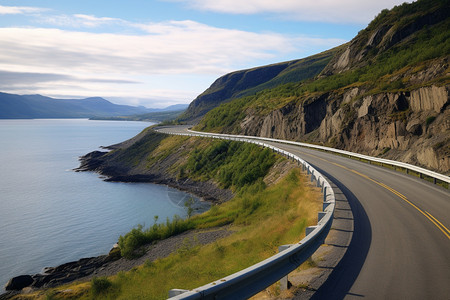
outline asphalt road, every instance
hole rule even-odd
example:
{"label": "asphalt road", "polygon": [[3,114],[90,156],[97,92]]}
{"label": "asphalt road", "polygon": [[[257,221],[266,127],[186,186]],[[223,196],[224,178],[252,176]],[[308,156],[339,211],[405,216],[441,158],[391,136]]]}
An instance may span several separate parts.
{"label": "asphalt road", "polygon": [[[349,201],[354,217],[354,231],[352,240],[346,254],[333,271],[328,279],[314,295],[312,299],[450,299],[450,191],[422,180],[399,172],[328,153],[279,143],[270,143],[280,148],[302,157],[334,182],[343,192]],[[184,128],[178,128],[178,132],[186,132]]]}

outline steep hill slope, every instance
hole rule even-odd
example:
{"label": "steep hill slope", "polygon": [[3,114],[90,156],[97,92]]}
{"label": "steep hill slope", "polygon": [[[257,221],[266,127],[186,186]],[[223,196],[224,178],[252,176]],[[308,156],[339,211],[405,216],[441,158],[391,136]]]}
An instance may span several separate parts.
{"label": "steep hill slope", "polygon": [[210,111],[200,122],[196,129],[220,132],[228,132],[280,138],[318,143],[352,151],[399,160],[419,165],[445,173],[450,173],[450,138],[449,77],[450,33],[450,1],[420,0],[411,4],[404,4],[389,10],[384,10],[349,43],[338,49],[317,77],[302,82],[283,84],[273,88],[260,91],[251,96],[237,98]]}
{"label": "steep hill slope", "polygon": [[180,121],[186,121],[190,123],[194,123],[210,110],[225,102],[241,97],[254,94],[265,89],[292,82],[298,82],[312,78],[320,73],[328,63],[332,57],[340,48],[336,48],[319,54],[302,59],[285,62],[229,73],[219,78],[205,91],[194,100],[189,106],[186,112],[180,117]]}

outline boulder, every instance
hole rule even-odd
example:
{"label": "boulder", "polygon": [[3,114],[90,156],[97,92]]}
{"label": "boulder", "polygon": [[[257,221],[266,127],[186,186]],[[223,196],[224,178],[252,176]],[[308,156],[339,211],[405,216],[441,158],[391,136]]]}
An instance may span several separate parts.
{"label": "boulder", "polygon": [[32,284],[34,280],[33,280],[32,276],[28,275],[19,275],[21,276],[14,277],[9,280],[5,286],[5,290],[20,290],[31,285]]}

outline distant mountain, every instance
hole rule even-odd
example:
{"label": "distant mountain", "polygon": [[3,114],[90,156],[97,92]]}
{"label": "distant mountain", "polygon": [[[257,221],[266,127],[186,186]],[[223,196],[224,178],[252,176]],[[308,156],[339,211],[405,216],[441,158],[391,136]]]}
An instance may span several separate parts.
{"label": "distant mountain", "polygon": [[153,111],[148,108],[114,104],[102,98],[97,97],[82,99],[56,99],[39,95],[17,95],[4,93],[0,93],[0,119],[36,118],[85,118],[100,117],[121,116],[143,114]]}
{"label": "distant mountain", "polygon": [[189,105],[190,104],[175,104],[177,105],[172,105],[165,108],[158,110],[161,112],[178,111],[182,111],[187,109]]}
{"label": "distant mountain", "polygon": [[178,110],[174,110],[173,111],[174,107],[178,107],[178,105],[174,105],[174,106],[144,114],[133,115],[125,116],[118,116],[98,117],[94,117],[89,119],[96,120],[104,120],[127,121],[139,121],[158,122],[172,121],[178,118],[186,109],[188,105],[182,105],[179,107],[184,107],[184,109]]}

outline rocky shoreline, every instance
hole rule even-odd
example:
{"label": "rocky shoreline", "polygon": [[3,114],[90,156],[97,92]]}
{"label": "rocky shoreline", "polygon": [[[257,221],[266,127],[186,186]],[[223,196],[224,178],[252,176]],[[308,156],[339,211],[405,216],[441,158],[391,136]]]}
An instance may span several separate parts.
{"label": "rocky shoreline", "polygon": [[0,295],[0,299],[7,299],[23,292],[31,292],[40,289],[45,289],[54,287],[76,281],[88,281],[94,277],[114,275],[121,271],[128,271],[145,263],[154,261],[158,259],[166,257],[187,244],[191,246],[204,245],[211,243],[233,233],[227,227],[204,230],[193,230],[153,243],[144,246],[140,249],[144,254],[138,258],[132,259],[127,259],[120,256],[120,249],[114,248],[106,255],[88,258],[83,258],[77,261],[68,263],[55,267],[45,268],[43,273],[31,275],[21,275],[10,279],[5,287],[6,293]]}
{"label": "rocky shoreline", "polygon": [[83,172],[90,171],[96,172],[105,177],[103,180],[113,182],[133,182],[159,184],[165,185],[186,192],[191,193],[206,201],[216,203],[226,202],[233,197],[233,193],[229,190],[220,188],[212,182],[208,181],[204,182],[200,181],[195,181],[188,178],[178,179],[169,175],[165,172],[155,172],[149,171],[145,172],[133,173],[128,170],[124,169],[117,165],[111,165],[107,156],[108,152],[94,151],[84,156],[80,157],[80,167],[73,170],[77,172]]}

